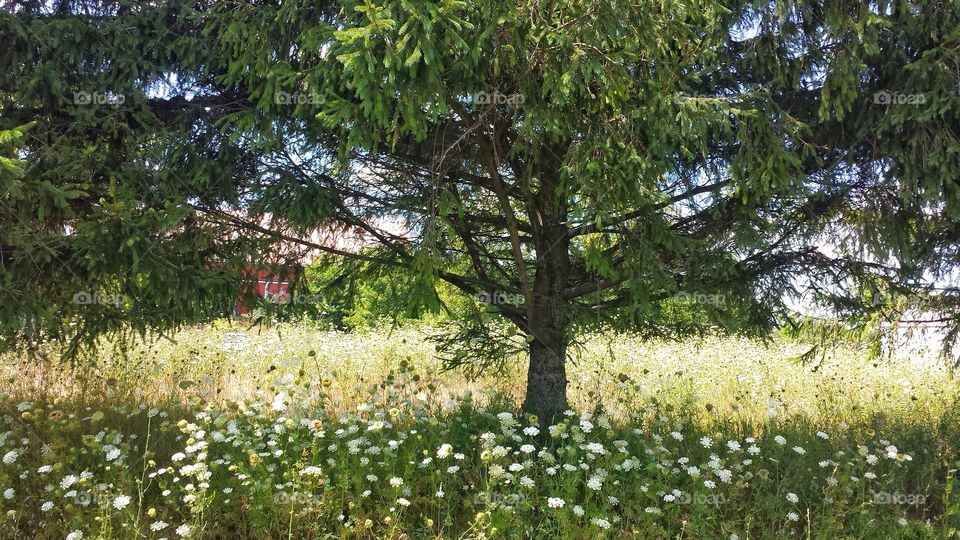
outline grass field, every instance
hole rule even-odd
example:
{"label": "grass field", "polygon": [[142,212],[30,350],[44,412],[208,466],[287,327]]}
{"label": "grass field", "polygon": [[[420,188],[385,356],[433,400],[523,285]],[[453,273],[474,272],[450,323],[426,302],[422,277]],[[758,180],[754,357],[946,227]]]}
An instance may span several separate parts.
{"label": "grass field", "polygon": [[909,358],[869,363],[859,351],[839,350],[812,365],[792,360],[806,348],[801,344],[714,338],[694,343],[644,343],[623,334],[583,336],[569,371],[572,410],[557,425],[542,425],[516,410],[525,382],[522,362],[473,382],[441,369],[423,328],[341,333],[305,326],[282,326],[260,331],[224,325],[187,330],[166,341],[139,345],[123,353],[105,346],[95,360],[73,370],[52,360],[5,357],[0,444],[0,536],[7,538],[754,538],[956,538],[960,519],[956,474],[960,436],[960,385],[939,365]]}

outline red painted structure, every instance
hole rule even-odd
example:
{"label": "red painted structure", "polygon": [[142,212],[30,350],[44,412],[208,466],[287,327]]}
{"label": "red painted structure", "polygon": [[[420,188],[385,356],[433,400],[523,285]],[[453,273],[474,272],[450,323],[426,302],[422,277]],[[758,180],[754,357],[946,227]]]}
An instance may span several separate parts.
{"label": "red painted structure", "polygon": [[[338,227],[332,225],[328,227],[320,227],[304,235],[288,232],[288,236],[302,237],[303,243],[295,240],[277,242],[255,263],[250,261],[241,278],[243,285],[234,307],[234,315],[247,314],[258,299],[265,299],[270,302],[285,303],[297,300],[291,297],[292,284],[302,270],[325,251],[356,252],[378,243],[376,238],[369,234],[365,228],[355,227]],[[239,211],[223,213],[228,219],[226,224],[237,228],[227,236],[251,233],[243,227],[248,224],[254,225],[252,231],[284,229],[284,223],[270,215],[249,216]],[[404,239],[409,232],[405,222],[396,218],[372,219],[368,225],[374,227],[386,236]],[[282,272],[276,268],[285,268]]]}
{"label": "red painted structure", "polygon": [[290,288],[296,276],[296,270],[290,269],[284,276],[277,272],[262,268],[249,268],[244,279],[245,290],[237,300],[234,310],[234,315],[243,315],[249,313],[253,298],[262,298],[275,303],[284,303],[290,300]]}

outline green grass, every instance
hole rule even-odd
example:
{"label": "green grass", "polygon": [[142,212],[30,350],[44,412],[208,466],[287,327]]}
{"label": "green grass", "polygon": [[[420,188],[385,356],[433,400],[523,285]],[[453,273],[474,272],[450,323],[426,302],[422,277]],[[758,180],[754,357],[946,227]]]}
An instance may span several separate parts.
{"label": "green grass", "polygon": [[[960,518],[954,480],[960,427],[959,387],[943,367],[911,359],[869,364],[858,351],[838,350],[815,366],[794,362],[804,345],[715,338],[695,343],[642,343],[628,336],[584,335],[569,372],[572,412],[554,427],[538,425],[516,409],[524,384],[522,362],[473,382],[441,368],[422,329],[384,330],[345,334],[303,326],[281,326],[260,333],[222,326],[183,331],[172,341],[142,344],[123,354],[105,347],[93,363],[73,371],[53,361],[5,358],[0,454],[18,454],[0,465],[0,491],[15,490],[0,500],[1,537],[60,538],[79,530],[85,538],[179,538],[177,528],[193,537],[276,538],[952,538]],[[244,338],[226,338],[226,332],[243,332]]]}

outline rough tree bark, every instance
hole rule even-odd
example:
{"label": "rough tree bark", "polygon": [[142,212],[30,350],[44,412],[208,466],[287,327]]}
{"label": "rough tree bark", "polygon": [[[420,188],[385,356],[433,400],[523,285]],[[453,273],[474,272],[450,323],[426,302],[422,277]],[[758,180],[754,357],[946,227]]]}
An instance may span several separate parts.
{"label": "rough tree bark", "polygon": [[536,296],[536,307],[537,315],[531,322],[530,328],[534,338],[530,345],[526,395],[523,407],[524,411],[535,414],[538,418],[542,427],[548,425],[561,413],[568,408],[566,396],[567,381],[565,369],[567,313],[563,301],[553,297],[544,297]]}
{"label": "rough tree bark", "polygon": [[524,411],[537,415],[541,426],[549,425],[560,414],[568,408],[566,395],[567,381],[565,367],[569,316],[567,303],[563,297],[563,292],[568,285],[570,268],[568,231],[565,224],[566,208],[562,200],[556,196],[556,186],[546,183],[539,192],[544,197],[539,200],[532,221],[539,224],[535,235],[537,256],[532,295],[534,303],[528,311],[529,329],[533,339],[530,345],[526,395],[523,407]]}

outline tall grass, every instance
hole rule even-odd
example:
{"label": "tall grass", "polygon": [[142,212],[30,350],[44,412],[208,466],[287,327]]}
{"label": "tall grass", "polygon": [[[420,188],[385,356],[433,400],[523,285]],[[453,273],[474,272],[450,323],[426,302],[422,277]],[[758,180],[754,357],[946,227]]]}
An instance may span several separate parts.
{"label": "tall grass", "polygon": [[0,435],[2,536],[38,538],[176,538],[180,537],[311,538],[661,537],[666,538],[949,538],[958,524],[955,482],[960,436],[959,388],[945,367],[909,358],[870,363],[856,350],[837,350],[814,365],[796,362],[803,344],[714,338],[686,343],[644,343],[630,336],[602,334],[581,337],[568,374],[573,412],[552,427],[517,412],[525,376],[522,358],[507,366],[507,371],[468,381],[456,371],[443,371],[427,338],[430,328],[383,329],[349,334],[291,324],[260,331],[222,325],[186,330],[165,341],[142,343],[124,351],[105,345],[95,358],[73,369],[49,359],[6,357],[0,409],[5,424]]}

